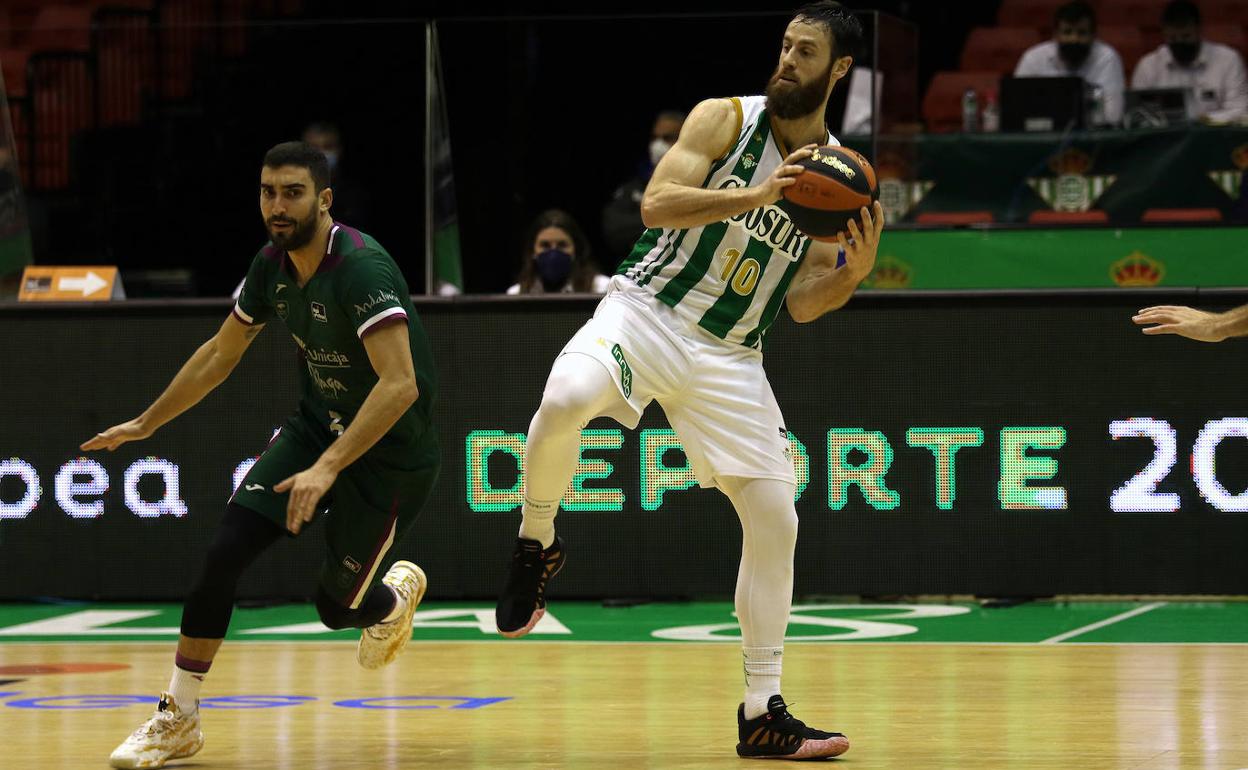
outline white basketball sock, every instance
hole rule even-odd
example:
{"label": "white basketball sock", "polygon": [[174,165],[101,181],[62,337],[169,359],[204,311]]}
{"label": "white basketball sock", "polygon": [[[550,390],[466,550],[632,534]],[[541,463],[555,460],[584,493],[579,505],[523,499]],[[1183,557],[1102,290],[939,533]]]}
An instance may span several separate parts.
{"label": "white basketball sock", "polygon": [[745,718],[750,719],[765,713],[768,697],[780,693],[783,644],[791,607],[793,584],[793,560],[797,530],[797,518],[793,501],[794,487],[791,483],[769,479],[720,478],[716,481],[733,503],[742,524],[743,545],[735,596],[735,603],[742,634],[745,665]]}
{"label": "white basketball sock", "polygon": [[753,719],[767,711],[767,703],[770,697],[780,693],[783,647],[744,647],[744,669],[746,686],[744,699],[746,719]]}
{"label": "white basketball sock", "polygon": [[554,542],[555,536],[554,520],[558,510],[560,500],[535,501],[526,494],[522,509],[522,520],[519,532],[519,537],[539,541],[543,549],[547,548]]}
{"label": "white basketball sock", "polygon": [[168,689],[180,711],[188,715],[195,713],[198,709],[198,702],[200,691],[205,675],[185,670],[175,665]]}

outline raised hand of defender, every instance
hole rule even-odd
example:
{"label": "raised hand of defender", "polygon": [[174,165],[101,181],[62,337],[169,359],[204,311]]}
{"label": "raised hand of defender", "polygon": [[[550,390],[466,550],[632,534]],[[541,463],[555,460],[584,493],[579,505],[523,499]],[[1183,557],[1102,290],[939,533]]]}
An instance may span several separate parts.
{"label": "raised hand of defender", "polygon": [[796,183],[796,177],[804,171],[804,167],[796,164],[812,155],[814,150],[818,145],[813,143],[800,148],[789,155],[757,189],[760,200],[760,205],[768,205],[777,201],[781,197],[783,189]]}
{"label": "raised hand of defender", "polygon": [[849,239],[844,232],[837,233],[837,240],[841,248],[845,251],[847,265],[855,275],[865,276],[870,274],[874,268],[880,239],[885,222],[884,210],[877,199],[870,212],[865,206],[860,210],[862,229],[857,221],[851,219],[849,223]]}
{"label": "raised hand of defender", "polygon": [[1145,326],[1143,333],[1147,335],[1175,334],[1195,340],[1206,342],[1220,342],[1228,336],[1220,331],[1218,321],[1220,315],[1182,306],[1153,306],[1139,311],[1132,319],[1137,325]]}
{"label": "raised hand of defender", "polygon": [[112,451],[124,443],[141,440],[150,436],[153,431],[143,426],[140,420],[136,419],[114,426],[88,440],[80,445],[80,450],[87,451],[105,449]]}
{"label": "raised hand of defender", "polygon": [[319,502],[329,490],[336,479],[337,473],[317,464],[286,479],[274,486],[274,492],[283,493],[290,490],[287,511],[287,529],[293,534],[298,534],[304,524],[312,519]]}

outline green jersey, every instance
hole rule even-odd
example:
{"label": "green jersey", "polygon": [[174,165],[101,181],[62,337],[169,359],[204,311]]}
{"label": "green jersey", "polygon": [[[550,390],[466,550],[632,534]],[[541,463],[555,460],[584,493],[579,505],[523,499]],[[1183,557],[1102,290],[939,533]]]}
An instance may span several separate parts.
{"label": "green jersey", "polygon": [[[647,229],[618,271],[674,310],[678,315],[725,341],[757,348],[776,317],[792,280],[812,241],[797,229],[787,214],[774,203],[719,222],[687,229]],[[737,130],[733,142],[713,165],[701,186],[710,190],[762,185],[789,153],[773,134],[764,96],[733,97]],[[827,144],[839,143],[829,133]]]}
{"label": "green jersey", "polygon": [[326,254],[315,274],[300,288],[295,270],[286,252],[269,243],[254,257],[233,312],[237,319],[247,325],[263,324],[275,316],[284,322],[298,347],[301,385],[300,416],[332,434],[344,433],[378,379],[362,341],[369,334],[389,324],[406,323],[419,393],[417,400],[374,447],[380,450],[402,450],[417,443],[430,428],[432,407],[436,394],[436,373],[428,340],[412,305],[407,284],[393,259],[374,238],[336,222],[330,233]]}

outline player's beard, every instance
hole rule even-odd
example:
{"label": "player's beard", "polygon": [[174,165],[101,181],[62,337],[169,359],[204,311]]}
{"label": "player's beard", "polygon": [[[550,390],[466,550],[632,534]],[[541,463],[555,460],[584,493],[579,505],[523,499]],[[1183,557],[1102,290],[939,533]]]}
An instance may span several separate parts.
{"label": "player's beard", "polygon": [[780,80],[780,67],[778,66],[769,81],[765,91],[767,111],[776,117],[782,119],[795,119],[805,117],[810,115],[823,107],[832,72],[831,61],[825,71],[806,84],[784,82]]}
{"label": "player's beard", "polygon": [[[285,251],[292,251],[301,248],[311,242],[316,233],[318,221],[318,209],[314,206],[312,211],[306,219],[301,221],[285,217],[279,219],[271,218],[265,223],[274,246]],[[289,231],[285,232],[274,231],[272,226],[276,222],[288,222],[294,225]]]}

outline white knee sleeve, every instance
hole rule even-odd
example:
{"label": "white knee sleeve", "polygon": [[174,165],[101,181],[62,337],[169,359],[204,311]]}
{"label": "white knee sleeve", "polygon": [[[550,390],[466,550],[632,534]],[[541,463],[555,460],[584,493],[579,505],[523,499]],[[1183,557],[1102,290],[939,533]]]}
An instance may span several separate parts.
{"label": "white knee sleeve", "polygon": [[570,353],[558,357],[548,378],[539,409],[531,422],[527,439],[525,467],[525,493],[520,537],[541,541],[544,548],[554,540],[553,521],[564,493],[568,487],[578,462],[581,431],[590,420],[607,412],[623,400],[609,374],[598,361],[584,354]]}
{"label": "white knee sleeve", "polygon": [[743,547],[735,596],[737,613],[742,633],[744,660],[746,718],[752,718],[766,711],[767,698],[780,693],[784,636],[787,628],[793,592],[793,560],[797,531],[793,484],[770,479],[720,478],[716,480],[733,504],[742,523]]}

